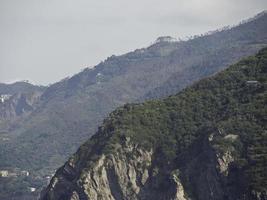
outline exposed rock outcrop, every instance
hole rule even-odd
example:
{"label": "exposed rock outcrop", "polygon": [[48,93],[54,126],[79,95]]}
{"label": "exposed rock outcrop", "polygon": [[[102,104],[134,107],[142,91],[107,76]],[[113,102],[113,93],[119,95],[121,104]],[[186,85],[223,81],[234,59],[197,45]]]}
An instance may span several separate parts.
{"label": "exposed rock outcrop", "polygon": [[126,144],[119,144],[114,152],[107,154],[100,154],[94,161],[90,161],[79,171],[81,167],[78,163],[74,163],[70,160],[63,168],[59,170],[42,197],[43,200],[53,199],[80,200],[88,199],[93,200],[137,200],[141,199],[176,200],[182,200],[199,199],[201,200],[214,199],[224,200],[227,195],[227,199],[235,199],[232,195],[228,193],[224,178],[228,176],[230,163],[235,159],[227,152],[219,157],[216,153],[207,137],[201,138],[188,148],[187,152],[181,154],[176,161],[166,167],[158,166],[155,160],[157,156],[153,150],[145,150],[136,145],[128,143]]}

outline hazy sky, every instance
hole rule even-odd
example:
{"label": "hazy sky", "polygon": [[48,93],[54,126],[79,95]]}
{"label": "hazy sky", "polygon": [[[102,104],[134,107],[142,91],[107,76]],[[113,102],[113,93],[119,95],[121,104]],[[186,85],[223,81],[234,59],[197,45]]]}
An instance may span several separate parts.
{"label": "hazy sky", "polygon": [[29,0],[0,0],[0,82],[8,82],[26,79],[38,84],[46,84],[55,82],[65,77],[78,72],[83,68],[93,66],[112,54],[119,55],[135,49],[147,46],[159,36],[168,35],[175,37],[183,37],[202,33],[219,28],[223,26],[235,24],[260,12],[267,9],[267,0],[151,0]]}

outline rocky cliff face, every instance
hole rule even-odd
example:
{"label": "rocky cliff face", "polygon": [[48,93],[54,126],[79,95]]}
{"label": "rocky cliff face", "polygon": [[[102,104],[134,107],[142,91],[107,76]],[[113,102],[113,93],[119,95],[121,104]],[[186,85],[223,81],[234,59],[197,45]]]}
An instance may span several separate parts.
{"label": "rocky cliff face", "polygon": [[231,200],[244,199],[267,200],[267,176],[266,172],[267,150],[266,103],[267,87],[267,48],[255,56],[244,60],[211,78],[203,80],[186,89],[180,93],[160,101],[151,101],[138,105],[127,105],[114,111],[105,121],[94,136],[79,148],[78,152],[62,167],[58,170],[48,187],[41,196],[41,200],[83,200],[87,199],[110,200],[148,200],[152,199],[163,200]]}
{"label": "rocky cliff face", "polygon": [[[177,174],[165,174],[168,181],[165,192],[161,192],[164,190],[160,186],[163,172],[158,169],[153,163],[153,151],[144,150],[133,144],[127,143],[116,146],[118,151],[107,155],[103,154],[98,157],[95,161],[90,163],[90,168],[81,171],[80,176],[76,177],[72,180],[68,178],[68,173],[66,172],[66,168],[70,168],[74,171],[80,167],[70,161],[64,166],[63,171],[53,178],[48,191],[46,191],[50,196],[43,197],[43,199],[62,199],[95,199],[104,200],[127,199],[173,199],[181,200],[186,199],[183,186]],[[71,186],[66,194],[66,189],[67,185],[73,185]]]}
{"label": "rocky cliff face", "polygon": [[[206,137],[202,137],[189,147],[185,153],[181,153],[174,163],[164,163],[165,167],[158,164],[157,157],[157,153],[152,150],[145,150],[129,141],[126,143],[117,144],[116,151],[110,154],[101,154],[93,160],[89,161],[87,167],[82,169],[80,164],[75,162],[71,159],[60,169],[52,180],[47,190],[43,192],[42,200],[54,199],[75,200],[90,200],[94,199],[101,200],[137,200],[141,199],[174,200],[187,200],[194,199],[205,200],[214,199],[222,200],[229,199],[233,200],[240,199],[240,193],[241,188],[235,183],[238,190],[233,192],[232,188],[228,186],[234,181],[233,176],[237,177],[240,172],[236,172],[230,165],[235,162],[235,157],[230,150],[218,153],[212,141]],[[262,200],[267,197],[262,193],[246,198]]]}

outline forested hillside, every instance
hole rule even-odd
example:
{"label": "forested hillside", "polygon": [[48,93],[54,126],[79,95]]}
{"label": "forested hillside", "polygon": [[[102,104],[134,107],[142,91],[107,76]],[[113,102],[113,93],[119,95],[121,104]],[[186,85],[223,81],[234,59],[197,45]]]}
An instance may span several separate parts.
{"label": "forested hillside", "polygon": [[248,199],[262,200],[267,198],[267,175],[266,171],[267,153],[267,103],[267,49],[263,49],[256,55],[245,59],[212,77],[204,79],[185,89],[176,95],[160,100],[149,101],[141,104],[128,104],[112,112],[100,127],[95,135],[79,148],[78,152],[62,167],[58,170],[47,189],[43,194],[43,200],[72,199],[136,199],[170,199],[183,200],[190,199],[207,200],[212,199],[225,200]]}

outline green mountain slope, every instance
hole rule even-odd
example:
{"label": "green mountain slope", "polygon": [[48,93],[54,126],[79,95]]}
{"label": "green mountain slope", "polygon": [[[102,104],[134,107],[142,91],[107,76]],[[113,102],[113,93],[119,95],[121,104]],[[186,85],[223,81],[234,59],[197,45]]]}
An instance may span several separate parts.
{"label": "green mountain slope", "polygon": [[243,60],[210,78],[206,78],[177,94],[162,100],[149,101],[141,104],[128,104],[112,112],[94,136],[79,148],[78,152],[61,168],[57,172],[44,194],[42,199],[74,199],[78,196],[82,199],[175,199],[197,199],[201,200],[216,199],[266,199],[267,183],[266,163],[267,159],[267,106],[267,49],[263,49],[256,55]]}

